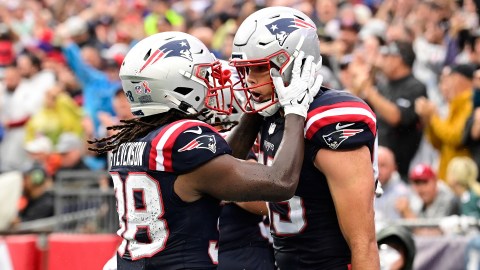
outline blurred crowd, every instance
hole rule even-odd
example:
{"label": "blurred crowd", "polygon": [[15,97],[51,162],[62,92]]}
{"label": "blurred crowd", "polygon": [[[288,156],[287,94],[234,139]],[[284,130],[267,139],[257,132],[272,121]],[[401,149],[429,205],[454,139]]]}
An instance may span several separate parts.
{"label": "blurred crowd", "polygon": [[[16,221],[24,221],[51,215],[49,211],[32,211],[35,202],[46,205],[52,204],[51,190],[57,174],[64,170],[108,170],[108,156],[99,156],[88,150],[87,140],[104,137],[112,132],[106,128],[132,116],[118,77],[119,68],[128,50],[139,40],[154,33],[174,30],[188,32],[203,41],[219,59],[229,60],[232,42],[238,26],[249,14],[262,7],[283,5],[298,8],[316,22],[323,60],[324,86],[349,91],[365,100],[376,113],[379,130],[379,180],[383,187],[383,195],[375,201],[377,220],[388,222],[397,219],[434,218],[453,216],[480,217],[480,193],[478,170],[480,163],[480,56],[479,0],[284,0],[77,0],[71,1],[49,0],[0,0],[0,180],[2,198],[24,195]],[[9,224],[0,224],[5,230]]]}

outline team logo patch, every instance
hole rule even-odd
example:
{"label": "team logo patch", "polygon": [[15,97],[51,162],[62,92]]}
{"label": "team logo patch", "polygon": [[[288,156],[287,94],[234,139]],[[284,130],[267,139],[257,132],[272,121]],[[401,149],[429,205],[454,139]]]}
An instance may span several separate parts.
{"label": "team logo patch", "polygon": [[267,25],[266,26],[270,33],[275,36],[281,47],[287,38],[290,34],[298,29],[303,28],[310,28],[315,29],[315,26],[303,20],[296,18],[283,18],[275,21]]}
{"label": "team logo patch", "polygon": [[340,145],[342,143],[347,139],[363,131],[363,129],[340,129],[342,130],[337,130],[327,135],[322,136],[327,145],[332,149],[337,149]]}
{"label": "team logo patch", "polygon": [[143,90],[141,86],[140,85],[136,85],[134,88],[136,93],[138,94],[142,94],[143,92]]}
{"label": "team logo patch", "polygon": [[197,137],[191,141],[186,145],[177,151],[179,152],[190,151],[190,150],[199,149],[207,149],[211,151],[212,153],[216,153],[216,141],[214,136],[212,135],[204,135]]}
{"label": "team logo patch", "polygon": [[186,39],[180,40],[174,40],[166,43],[150,55],[143,66],[141,68],[139,72],[142,72],[144,68],[145,68],[149,65],[153,64],[157,61],[164,58],[175,57],[181,57],[193,62],[192,54],[190,50],[191,49],[190,45]]}

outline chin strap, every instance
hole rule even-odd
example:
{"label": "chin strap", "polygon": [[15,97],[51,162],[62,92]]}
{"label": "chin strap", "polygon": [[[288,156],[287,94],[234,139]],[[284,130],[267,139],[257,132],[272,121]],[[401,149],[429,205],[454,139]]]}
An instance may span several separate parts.
{"label": "chin strap", "polygon": [[[262,116],[265,117],[273,116],[276,112],[277,113],[281,106],[280,105],[278,102],[275,103],[257,112]],[[262,103],[258,103],[252,102],[253,106],[255,107],[255,105],[260,104]],[[268,102],[270,102],[269,100]]]}

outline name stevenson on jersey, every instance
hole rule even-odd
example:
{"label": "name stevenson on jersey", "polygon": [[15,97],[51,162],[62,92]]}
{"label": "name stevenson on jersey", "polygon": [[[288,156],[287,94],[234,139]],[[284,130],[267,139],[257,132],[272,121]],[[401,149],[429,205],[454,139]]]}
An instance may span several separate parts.
{"label": "name stevenson on jersey", "polygon": [[111,162],[111,166],[143,166],[142,156],[143,157],[144,150],[148,142],[131,142],[129,143],[125,143],[121,144],[116,152],[112,154]]}

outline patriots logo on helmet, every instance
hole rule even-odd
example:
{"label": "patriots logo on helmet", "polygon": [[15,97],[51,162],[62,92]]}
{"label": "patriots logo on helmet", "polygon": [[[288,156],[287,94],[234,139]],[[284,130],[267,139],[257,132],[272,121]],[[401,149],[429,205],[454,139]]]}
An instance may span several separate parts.
{"label": "patriots logo on helmet", "polygon": [[310,28],[315,29],[315,26],[303,20],[296,18],[283,18],[275,21],[267,25],[266,26],[272,35],[275,35],[278,42],[281,47],[287,38],[290,34],[298,29],[303,28]]}
{"label": "patriots logo on helmet", "polygon": [[207,149],[211,151],[212,153],[216,153],[216,141],[214,136],[212,135],[204,135],[197,137],[191,141],[186,145],[178,150],[178,152],[191,151],[189,150],[200,149]]}
{"label": "patriots logo on helmet", "polygon": [[347,139],[363,131],[363,129],[342,129],[333,132],[327,135],[322,136],[327,145],[332,149],[337,149],[340,145],[343,142]]}
{"label": "patriots logo on helmet", "polygon": [[191,48],[189,42],[185,39],[180,40],[175,40],[168,42],[164,44],[158,49],[149,56],[145,63],[141,68],[139,72],[140,72],[149,65],[153,64],[160,59],[171,57],[181,57],[193,62],[192,54],[190,50]]}

